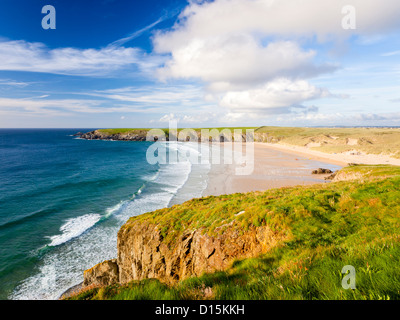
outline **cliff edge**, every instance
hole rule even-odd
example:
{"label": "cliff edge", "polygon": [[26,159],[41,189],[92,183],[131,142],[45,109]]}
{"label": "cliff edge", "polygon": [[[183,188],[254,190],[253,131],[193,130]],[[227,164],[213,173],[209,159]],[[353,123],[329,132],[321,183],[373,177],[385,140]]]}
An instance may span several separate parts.
{"label": "cliff edge", "polygon": [[[182,204],[130,218],[118,233],[118,258],[103,262],[85,271],[83,288],[76,289],[71,295],[62,299],[81,300],[198,300],[202,299],[233,300],[340,299],[387,299],[394,300],[399,299],[400,249],[399,227],[400,223],[400,167],[386,165],[372,166],[359,165],[343,168],[338,175],[338,182],[308,186],[291,187],[258,192],[194,199]],[[341,269],[349,264],[357,270],[357,290],[343,290]]]}
{"label": "cliff edge", "polygon": [[234,226],[239,223],[233,221],[227,225],[223,225],[215,229],[212,235],[208,234],[204,228],[188,231],[184,231],[174,241],[163,236],[160,225],[138,220],[133,220],[126,223],[120,230],[118,234],[118,259],[103,262],[84,272],[84,287],[106,286],[116,283],[125,284],[135,280],[139,280],[155,278],[170,285],[193,276],[200,276],[204,273],[224,270],[230,266],[235,259],[254,257],[266,252],[275,247],[285,238],[284,234],[272,231],[268,226],[252,227],[244,232]]}

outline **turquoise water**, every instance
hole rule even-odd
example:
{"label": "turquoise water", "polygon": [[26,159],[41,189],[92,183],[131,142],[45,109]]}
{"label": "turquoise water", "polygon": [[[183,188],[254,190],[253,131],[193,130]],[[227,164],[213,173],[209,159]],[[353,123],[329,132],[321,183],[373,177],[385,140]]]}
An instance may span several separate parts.
{"label": "turquoise water", "polygon": [[183,163],[172,165],[150,165],[146,160],[146,151],[150,143],[144,142],[98,141],[87,141],[71,136],[78,131],[73,129],[37,130],[9,130],[1,129],[0,135],[0,299],[56,299],[68,288],[81,282],[83,271],[104,260],[116,257],[117,230],[129,217],[167,206],[172,202],[182,202],[194,196],[200,196],[203,189],[205,172],[197,170],[197,180],[192,181],[192,190],[183,195],[178,192],[188,179],[192,169],[190,163]]}

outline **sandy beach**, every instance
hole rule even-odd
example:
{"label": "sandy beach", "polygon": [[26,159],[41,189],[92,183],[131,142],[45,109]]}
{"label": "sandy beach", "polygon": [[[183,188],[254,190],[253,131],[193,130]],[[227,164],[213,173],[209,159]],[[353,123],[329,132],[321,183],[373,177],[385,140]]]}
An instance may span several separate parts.
{"label": "sandy beach", "polygon": [[236,175],[235,170],[238,167],[234,164],[226,164],[212,165],[209,175],[207,187],[203,193],[203,196],[228,194],[235,193],[241,193],[266,190],[275,188],[302,185],[307,185],[319,183],[329,183],[324,180],[329,175],[313,175],[312,171],[319,168],[329,169],[333,171],[337,171],[347,164],[343,162],[305,154],[282,149],[274,148],[262,143],[254,143],[254,171],[249,175]]}
{"label": "sandy beach", "polygon": [[284,152],[297,154],[312,158],[317,160],[326,161],[344,166],[348,165],[350,163],[371,165],[384,164],[400,166],[400,159],[394,158],[388,155],[378,154],[367,154],[354,150],[343,153],[331,154],[318,151],[310,149],[306,147],[296,146],[284,144],[256,143],[254,144],[260,148],[266,148],[284,151]]}
{"label": "sandy beach", "polygon": [[309,185],[319,183],[330,183],[324,180],[329,175],[313,175],[312,171],[319,168],[324,168],[336,171],[346,166],[350,163],[367,164],[385,164],[400,165],[400,159],[395,159],[388,156],[378,155],[353,154],[349,153],[343,154],[329,154],[301,147],[278,144],[258,143],[254,143],[254,170],[252,174],[244,176],[236,175],[235,170],[236,166],[227,164],[213,165],[210,171],[208,181],[208,185],[202,196],[229,194],[234,193],[241,193],[266,190],[276,188],[301,185]]}

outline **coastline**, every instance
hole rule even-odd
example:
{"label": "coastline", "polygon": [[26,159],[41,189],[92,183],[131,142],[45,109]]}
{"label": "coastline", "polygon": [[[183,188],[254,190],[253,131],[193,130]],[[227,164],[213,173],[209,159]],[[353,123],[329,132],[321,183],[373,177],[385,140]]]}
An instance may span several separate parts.
{"label": "coastline", "polygon": [[235,175],[235,165],[212,165],[209,175],[207,188],[203,191],[203,196],[215,196],[224,194],[241,193],[256,191],[262,191],[275,188],[286,187],[301,185],[309,185],[319,183],[326,183],[325,178],[329,175],[312,175],[311,171],[320,167],[337,170],[348,165],[350,163],[371,165],[386,164],[400,166],[400,159],[393,158],[387,155],[364,154],[359,152],[349,152],[338,154],[330,154],[303,147],[283,144],[254,142],[255,160],[254,172],[248,176],[239,176]]}
{"label": "coastline", "polygon": [[[293,152],[287,152],[264,147],[262,143],[256,143],[254,150],[255,161],[254,172],[248,176],[239,176],[235,175],[235,169],[237,168],[235,164],[212,164],[207,166],[201,165],[192,165],[191,171],[187,179],[170,202],[168,206],[179,204],[194,198],[208,196],[216,196],[224,194],[243,193],[254,191],[263,191],[268,189],[293,186],[298,185],[308,185],[322,183],[327,183],[324,179],[328,175],[312,175],[311,171],[320,167],[328,168],[334,171],[338,170],[342,167],[333,161],[317,161],[320,159],[312,159],[305,157]],[[82,289],[82,282],[64,291],[58,298],[61,299],[70,296]]]}
{"label": "coastline", "polygon": [[323,183],[328,183],[324,180],[330,174],[314,175],[310,172],[321,167],[336,171],[347,165],[347,163],[320,157],[312,156],[306,154],[278,148],[271,148],[263,143],[254,143],[254,171],[249,175],[240,176],[235,174],[236,164],[230,164],[212,165],[208,177],[208,184],[202,195],[205,196],[216,196],[224,194],[243,193],[266,190],[276,188]]}
{"label": "coastline", "polygon": [[315,159],[315,160],[328,161],[331,163],[335,163],[339,165],[345,166],[350,163],[371,165],[386,164],[391,165],[400,166],[400,159],[394,158],[388,155],[378,154],[366,154],[355,150],[343,153],[333,154],[310,149],[306,147],[297,146],[279,143],[280,144],[265,143],[255,142],[255,144],[263,147],[273,149],[305,156]]}
{"label": "coastline", "polygon": [[[211,165],[206,175],[204,168],[193,168],[189,174],[188,178],[170,205],[178,204],[188,200],[189,195],[196,190],[200,191],[201,181],[207,180],[207,185],[197,197],[217,196],[225,194],[244,193],[256,191],[263,191],[276,188],[296,186],[301,186],[331,182],[324,179],[330,174],[313,175],[311,171],[320,168],[326,168],[335,171],[339,170],[350,163],[385,164],[386,158],[378,155],[358,155],[328,154],[300,147],[277,144],[259,143],[254,143],[254,170],[252,174],[245,176],[240,176],[235,174],[236,164],[231,164]],[[61,299],[77,292],[81,289],[82,285],[81,283],[68,289],[58,298]],[[400,160],[398,162],[400,166]]]}

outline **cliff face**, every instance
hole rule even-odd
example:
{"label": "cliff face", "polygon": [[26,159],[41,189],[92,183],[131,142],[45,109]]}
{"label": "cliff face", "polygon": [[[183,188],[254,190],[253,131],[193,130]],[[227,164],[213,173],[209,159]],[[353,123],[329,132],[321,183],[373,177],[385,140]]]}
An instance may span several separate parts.
{"label": "cliff face", "polygon": [[235,258],[254,257],[276,245],[278,240],[276,235],[267,227],[254,228],[241,235],[237,230],[228,228],[222,235],[212,237],[202,232],[204,230],[197,230],[186,232],[180,237],[174,246],[168,246],[163,242],[163,238],[157,226],[144,223],[137,223],[129,228],[122,228],[118,235],[118,264],[120,272],[120,282],[125,283],[135,280],[140,280],[148,278],[157,278],[164,282],[171,283],[193,276],[199,276],[203,273],[226,269]]}
{"label": "cliff face", "polygon": [[[205,272],[211,272],[225,269],[236,259],[254,257],[269,250],[277,245],[283,238],[266,227],[254,227],[243,233],[234,228],[230,228],[234,222],[229,225],[222,234],[215,236],[208,235],[201,229],[184,232],[172,245],[166,245],[158,226],[144,222],[136,221],[128,227],[122,227],[118,234],[118,259],[112,262],[107,261],[85,271],[85,279],[84,286],[102,286],[118,282],[122,284],[135,280],[141,280],[149,278],[156,278],[163,282],[171,284],[193,276],[199,276]],[[114,276],[117,269],[118,276]]]}

